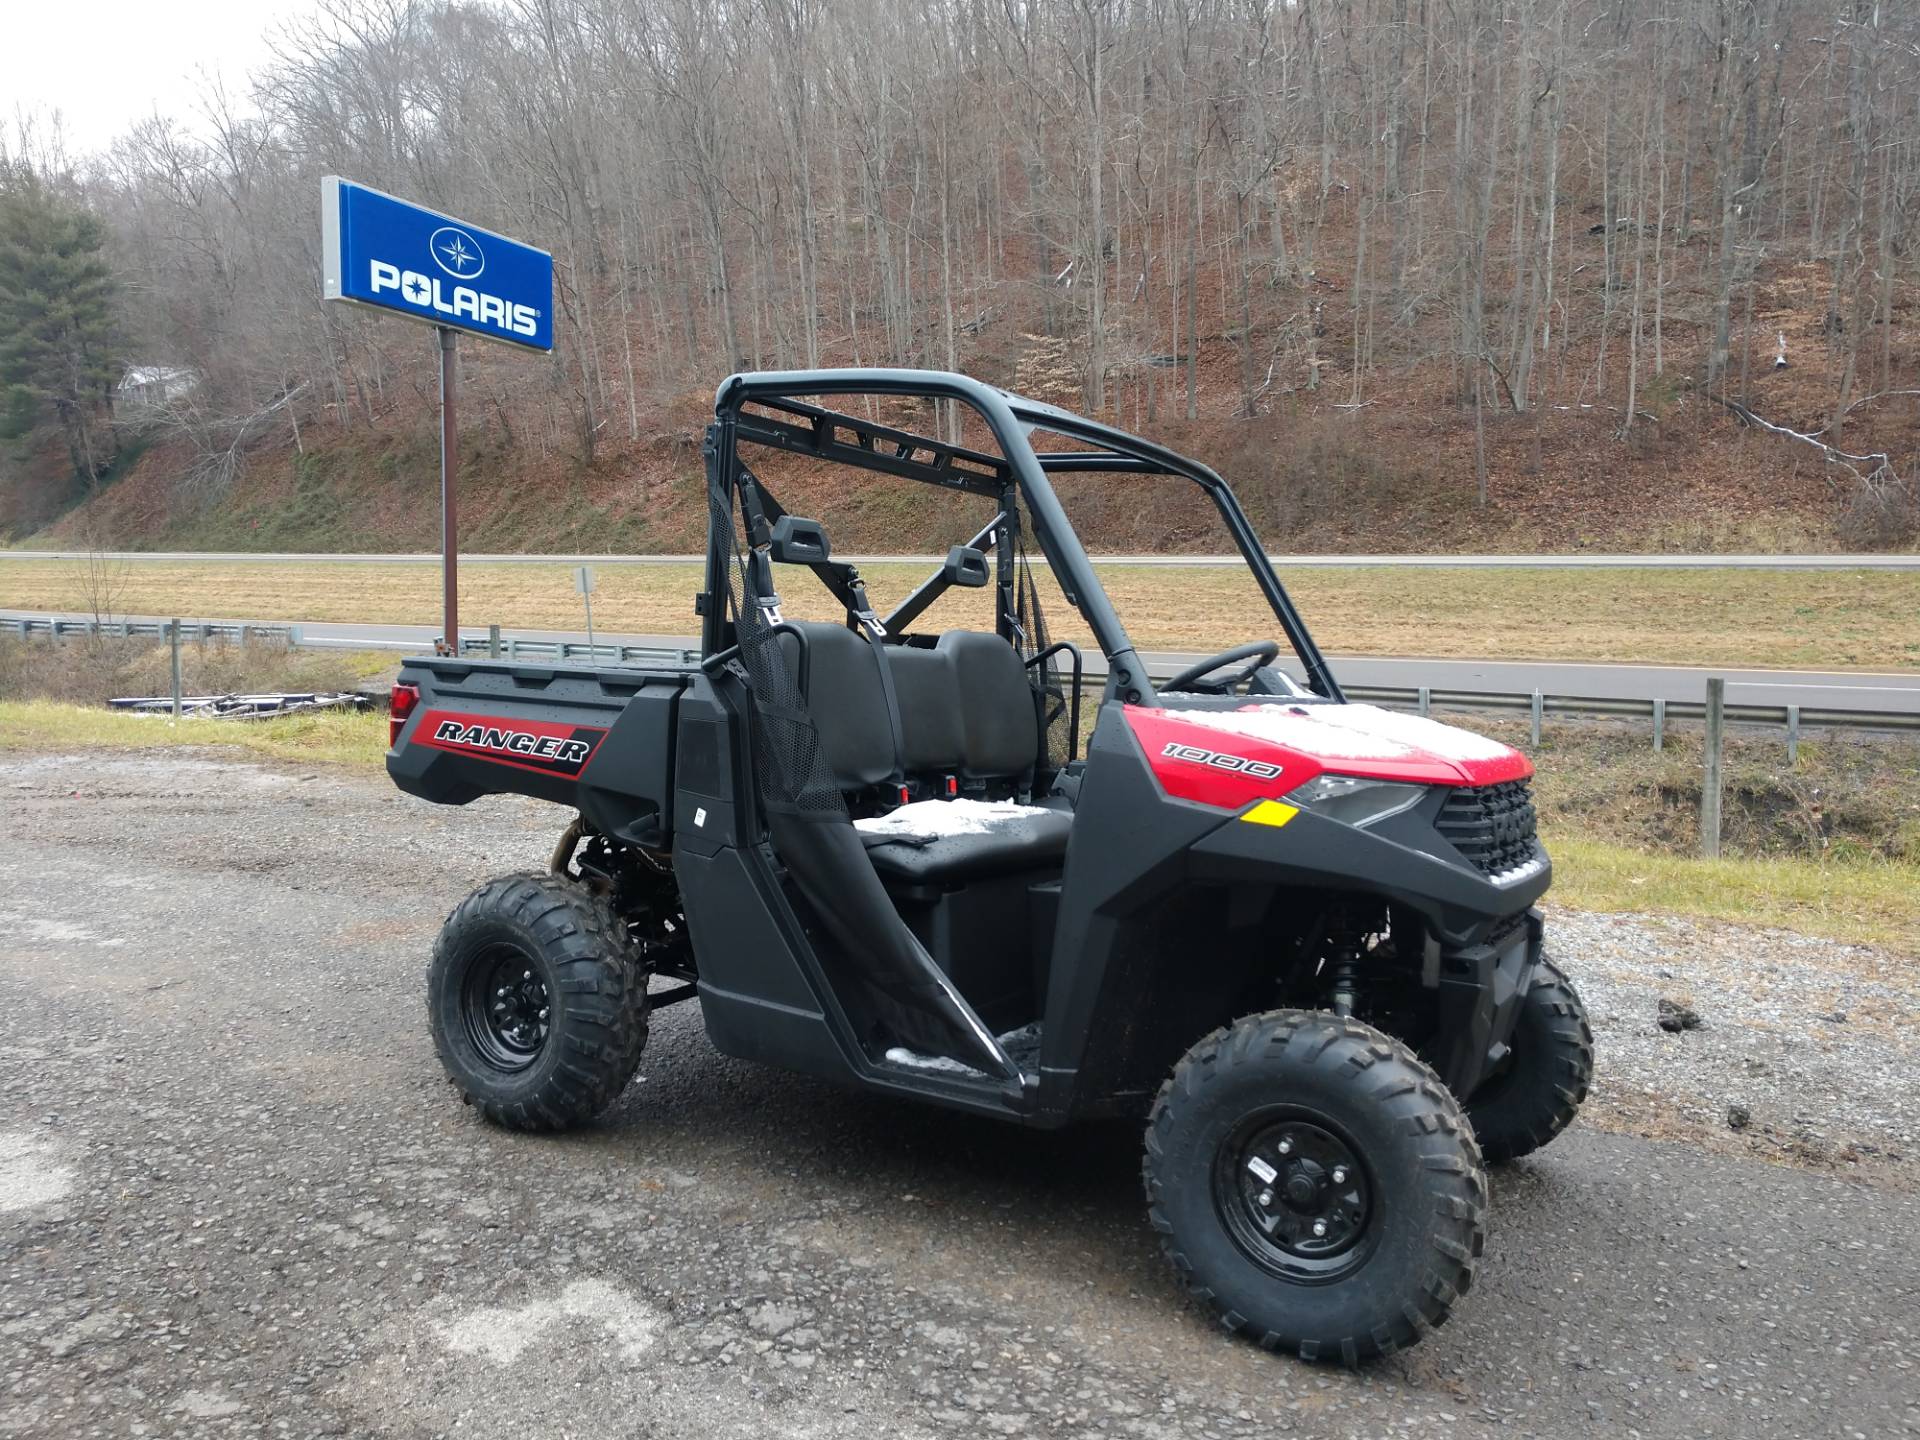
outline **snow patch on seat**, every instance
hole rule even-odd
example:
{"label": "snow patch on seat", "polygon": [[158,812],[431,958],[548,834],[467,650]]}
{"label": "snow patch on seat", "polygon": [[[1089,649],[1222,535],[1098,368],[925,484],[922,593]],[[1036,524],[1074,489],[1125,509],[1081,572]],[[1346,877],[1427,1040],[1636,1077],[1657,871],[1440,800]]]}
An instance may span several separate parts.
{"label": "snow patch on seat", "polygon": [[1010,801],[982,801],[965,798],[947,800],[923,800],[901,806],[885,815],[854,820],[855,827],[864,834],[927,841],[962,835],[983,834],[1008,823],[1032,817],[1037,809]]}

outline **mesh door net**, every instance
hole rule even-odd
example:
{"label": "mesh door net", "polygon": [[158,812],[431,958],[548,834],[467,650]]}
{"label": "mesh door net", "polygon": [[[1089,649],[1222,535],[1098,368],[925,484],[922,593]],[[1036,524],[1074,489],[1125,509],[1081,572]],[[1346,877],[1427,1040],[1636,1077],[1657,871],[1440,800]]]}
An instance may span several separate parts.
{"label": "mesh door net", "polygon": [[[732,511],[731,486],[719,481],[710,487],[711,520],[725,550],[728,596],[751,709],[750,730],[758,793],[775,851],[813,910],[819,926],[836,944],[819,950],[830,969],[857,983],[866,1003],[847,1007],[865,1013],[863,1039],[895,1040],[920,1053],[953,1059],[981,1073],[1018,1081],[1019,1071],[899,917],[873,869],[824,758],[819,731],[791,669],[771,596],[755,593],[754,572],[767,570],[744,554]],[[795,662],[803,664],[804,648],[794,649]]]}

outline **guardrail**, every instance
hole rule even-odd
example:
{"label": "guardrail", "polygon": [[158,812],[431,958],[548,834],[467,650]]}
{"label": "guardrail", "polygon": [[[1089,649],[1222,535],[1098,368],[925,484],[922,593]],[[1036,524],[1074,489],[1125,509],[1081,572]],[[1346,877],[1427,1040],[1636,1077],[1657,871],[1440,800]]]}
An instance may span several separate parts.
{"label": "guardrail", "polygon": [[[1651,722],[1653,749],[1662,750],[1669,721],[1705,722],[1709,710],[1706,702],[1545,695],[1538,691],[1525,694],[1417,688],[1345,686],[1349,699],[1430,714],[1434,709],[1476,711],[1516,711],[1530,714],[1532,744],[1539,745],[1542,720],[1548,715],[1645,719]],[[1796,759],[1802,729],[1838,729],[1879,731],[1920,731],[1920,712],[1857,710],[1793,705],[1729,704],[1722,707],[1725,723],[1784,731],[1789,761]]]}
{"label": "guardrail", "polygon": [[[122,620],[102,621],[56,617],[37,617],[0,620],[1,633],[10,633],[23,640],[39,636],[57,638],[69,635],[164,639],[169,638],[170,622],[155,620]],[[242,644],[267,642],[298,646],[301,642],[300,626],[284,625],[177,621],[182,640],[224,641]]]}
{"label": "guardrail", "polygon": [[[1528,713],[1535,744],[1546,716],[1629,718],[1650,721],[1654,749],[1662,748],[1669,722],[1704,722],[1708,708],[1703,701],[1628,699],[1422,687],[1346,686],[1348,698],[1427,715],[1435,710]],[[491,626],[489,636],[463,635],[461,654],[533,661],[682,666],[698,662],[697,647],[514,638]],[[1726,704],[1723,711],[1726,723],[1784,731],[1789,758],[1795,758],[1803,729],[1920,732],[1920,710],[1870,710],[1784,705]],[[48,616],[0,621],[0,631],[23,638],[89,635],[168,639],[168,622],[156,620],[95,621]],[[305,643],[301,626],[182,621],[179,629],[182,640],[279,643],[298,647]],[[1170,678],[1172,667],[1153,666],[1148,673],[1157,682]],[[1097,688],[1103,676],[1089,674],[1087,688]],[[408,645],[403,648],[426,650],[426,645]]]}

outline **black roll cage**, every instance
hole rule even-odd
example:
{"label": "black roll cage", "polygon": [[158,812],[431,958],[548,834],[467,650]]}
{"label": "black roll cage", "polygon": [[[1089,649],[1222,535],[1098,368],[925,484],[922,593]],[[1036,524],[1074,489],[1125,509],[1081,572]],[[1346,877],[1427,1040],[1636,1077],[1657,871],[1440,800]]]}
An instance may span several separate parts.
{"label": "black roll cage", "polygon": [[[1228,483],[1210,467],[1161,446],[1051,405],[1015,395],[958,373],[891,368],[736,373],[718,386],[708,446],[713,483],[734,487],[741,472],[737,449],[742,441],[982,496],[999,506],[993,523],[974,538],[995,537],[999,617],[1003,629],[1011,623],[1018,502],[1024,499],[1037,542],[1068,602],[1079,610],[1109,663],[1110,691],[1132,704],[1157,704],[1149,677],[1048,479],[1048,474],[1104,472],[1185,477],[1208,493],[1302,665],[1309,688],[1329,700],[1344,701],[1343,694],[1264,551]],[[981,415],[1003,453],[999,457],[821,407],[799,397],[869,395],[957,401]],[[720,598],[728,594],[728,542],[710,523],[702,611],[702,654],[712,656],[734,644]],[[1035,429],[1055,433],[1094,449],[1037,453],[1027,436]],[[908,601],[923,609],[939,593],[923,585]],[[714,513],[730,514],[733,506],[723,502]]]}

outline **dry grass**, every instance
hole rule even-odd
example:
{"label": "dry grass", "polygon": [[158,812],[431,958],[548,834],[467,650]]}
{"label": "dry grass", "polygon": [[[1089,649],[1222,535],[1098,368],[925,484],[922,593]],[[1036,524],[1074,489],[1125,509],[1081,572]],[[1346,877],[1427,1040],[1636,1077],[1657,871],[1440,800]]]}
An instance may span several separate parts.
{"label": "dry grass", "polygon": [[[0,699],[41,700],[99,705],[114,697],[168,694],[171,682],[169,647],[146,640],[112,639],[21,642],[0,637]],[[394,669],[393,657],[376,652],[298,650],[270,644],[241,645],[218,642],[182,645],[182,693],[202,695],[286,692],[329,692],[349,689]]]}
{"label": "dry grass", "polygon": [[51,701],[0,701],[0,751],[53,751],[143,749],[174,747],[220,747],[263,758],[344,765],[357,770],[377,769],[386,748],[387,718],[383,713],[316,714],[257,720],[184,719],[176,723],[165,717],[137,715]]}
{"label": "dry grass", "polygon": [[[1286,577],[1321,646],[1332,653],[1838,668],[1920,667],[1920,573],[1871,571],[1339,569],[1297,570]],[[126,614],[431,625],[440,605],[436,566],[341,562],[284,565],[236,562],[216,564],[133,564],[118,603]],[[1222,647],[1275,630],[1244,571],[1107,565],[1101,576],[1136,645],[1169,650]],[[462,604],[468,624],[580,629],[583,615],[566,565],[468,563],[462,570]],[[695,566],[602,564],[598,570],[595,624],[608,632],[688,635],[700,572]],[[76,574],[60,562],[0,559],[0,606],[63,612],[80,607]],[[981,624],[988,613],[989,591],[953,593],[923,620],[922,628]],[[904,596],[926,573],[918,566],[865,566],[873,593],[883,606]],[[832,602],[810,576],[783,576],[790,614],[831,619]],[[1086,641],[1085,631],[1045,580],[1056,637]]]}
{"label": "dry grass", "polygon": [[1648,853],[1548,830],[1545,838],[1556,864],[1550,902],[1584,910],[1631,913],[1669,913],[1782,929],[1849,942],[1878,945],[1920,956],[1920,866],[1895,862],[1823,862],[1795,859],[1724,859],[1715,861]]}

